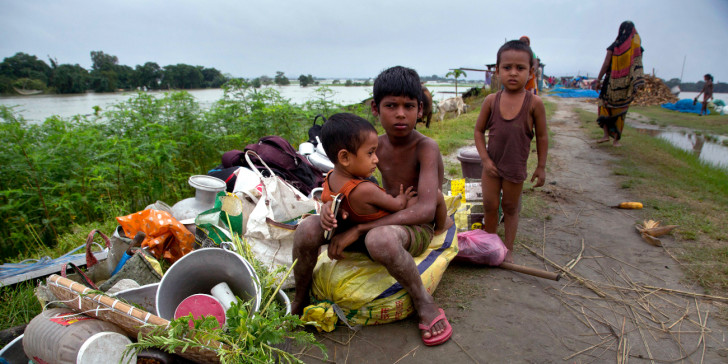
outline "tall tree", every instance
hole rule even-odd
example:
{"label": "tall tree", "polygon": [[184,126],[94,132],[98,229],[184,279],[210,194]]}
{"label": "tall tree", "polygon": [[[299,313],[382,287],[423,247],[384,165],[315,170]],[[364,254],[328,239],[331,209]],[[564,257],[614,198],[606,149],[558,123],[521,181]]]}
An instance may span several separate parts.
{"label": "tall tree", "polygon": [[57,92],[62,94],[75,93],[83,93],[87,91],[88,87],[88,79],[89,75],[87,70],[77,64],[73,65],[67,64],[62,64],[54,68],[53,82],[51,86],[55,87]]}
{"label": "tall tree", "polygon": [[300,86],[305,87],[309,85],[310,84],[309,81],[308,77],[302,74],[298,77]]}
{"label": "tall tree", "polygon": [[283,74],[285,73],[281,71],[277,71],[275,76],[274,81],[277,85],[281,86],[290,84],[290,80]]}
{"label": "tall tree", "polygon": [[452,76],[455,78],[455,92],[456,96],[458,95],[457,90],[458,79],[460,76],[467,77],[467,74],[463,71],[459,69],[454,69],[446,74],[445,76],[446,78]]}
{"label": "tall tree", "polygon": [[47,85],[52,73],[51,67],[42,60],[33,55],[26,54],[22,52],[18,52],[13,57],[6,57],[0,65],[0,74],[11,79],[25,78],[39,80]]}
{"label": "tall tree", "polygon": [[263,75],[259,77],[261,84],[267,86],[272,84],[273,82],[273,81],[270,77],[266,75]]}
{"label": "tall tree", "polygon": [[159,89],[162,77],[162,69],[157,63],[153,62],[147,62],[143,65],[136,65],[135,71],[136,85],[140,87],[145,87],[148,89]]}
{"label": "tall tree", "polygon": [[92,70],[90,73],[90,88],[97,92],[111,92],[115,91],[120,87],[119,78],[116,67],[118,63],[118,58],[112,55],[106,54],[102,51],[91,51],[90,55],[92,62]]}
{"label": "tall tree", "polygon": [[136,88],[137,86],[135,71],[130,66],[124,65],[116,65],[113,69],[117,76],[118,88],[129,89]]}
{"label": "tall tree", "polygon": [[92,62],[92,71],[111,71],[118,63],[118,57],[112,55],[106,54],[102,51],[91,51],[90,54]]}
{"label": "tall tree", "polygon": [[201,68],[201,72],[203,76],[203,86],[206,88],[218,88],[227,81],[227,78],[218,70],[214,68]]}

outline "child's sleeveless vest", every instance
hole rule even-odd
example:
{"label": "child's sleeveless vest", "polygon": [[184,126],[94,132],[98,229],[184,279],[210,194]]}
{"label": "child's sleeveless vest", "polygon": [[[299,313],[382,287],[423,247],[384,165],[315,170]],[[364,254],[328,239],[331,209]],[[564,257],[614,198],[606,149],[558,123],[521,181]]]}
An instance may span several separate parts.
{"label": "child's sleeveless vest", "polygon": [[368,180],[351,179],[344,184],[339,191],[335,192],[330,189],[328,174],[323,184],[323,189],[321,197],[323,203],[334,200],[332,196],[340,193],[344,194],[344,198],[342,202],[341,208],[349,214],[348,221],[358,224],[373,221],[390,214],[388,211],[382,210],[372,214],[362,215],[358,214],[351,208],[349,194],[362,182],[374,183]]}
{"label": "child's sleeveless vest", "polygon": [[496,166],[501,177],[512,183],[521,183],[526,180],[527,176],[526,166],[530,151],[530,144],[533,137],[533,131],[528,125],[528,115],[533,95],[527,91],[519,113],[511,120],[504,119],[500,110],[500,101],[503,91],[499,91],[496,95],[491,115],[486,126],[488,130],[487,150],[490,158]]}

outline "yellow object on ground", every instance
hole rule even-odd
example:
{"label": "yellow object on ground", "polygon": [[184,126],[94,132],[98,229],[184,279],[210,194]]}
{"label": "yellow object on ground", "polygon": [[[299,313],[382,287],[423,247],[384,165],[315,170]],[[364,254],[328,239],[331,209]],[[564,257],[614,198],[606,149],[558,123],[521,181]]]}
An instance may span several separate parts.
{"label": "yellow object on ground", "polygon": [[[410,296],[383,266],[373,261],[363,253],[345,253],[346,259],[331,261],[325,250],[319,257],[313,275],[312,295],[319,302],[304,309],[302,320],[317,322],[319,330],[332,331],[338,319],[332,304],[337,305],[350,325],[370,325],[387,323],[402,319],[415,312]],[[456,231],[454,224],[448,231],[434,237],[428,249],[421,255],[414,258],[423,283],[428,292],[433,293],[437,287],[449,263],[458,253]],[[446,196],[446,202],[451,209],[448,214],[459,207],[459,203],[451,203],[454,197]]]}
{"label": "yellow object on ground", "polygon": [[450,188],[451,194],[452,196],[456,196],[460,195],[462,203],[466,202],[465,195],[465,179],[453,179],[455,180],[451,180]]}
{"label": "yellow object on ground", "polygon": [[643,208],[643,204],[639,202],[621,202],[617,207],[624,209],[641,209]]}

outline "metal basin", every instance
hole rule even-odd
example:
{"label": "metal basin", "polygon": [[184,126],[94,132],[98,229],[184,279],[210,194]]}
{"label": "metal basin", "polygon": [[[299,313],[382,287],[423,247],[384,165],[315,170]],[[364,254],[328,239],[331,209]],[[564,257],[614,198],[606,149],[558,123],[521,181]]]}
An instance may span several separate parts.
{"label": "metal basin", "polygon": [[165,319],[173,320],[176,307],[186,298],[192,295],[201,293],[210,294],[212,288],[219,283],[226,282],[235,295],[244,300],[252,300],[252,312],[258,312],[260,305],[260,289],[257,277],[250,264],[238,254],[218,248],[202,248],[189,253],[172,265],[167,271],[159,284],[156,299],[157,315]]}

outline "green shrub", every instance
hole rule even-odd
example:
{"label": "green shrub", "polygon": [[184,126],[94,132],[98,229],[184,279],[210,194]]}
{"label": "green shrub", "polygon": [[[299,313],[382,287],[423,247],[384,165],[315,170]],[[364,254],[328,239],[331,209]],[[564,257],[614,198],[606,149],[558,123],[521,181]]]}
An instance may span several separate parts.
{"label": "green shrub", "polygon": [[69,233],[73,225],[107,221],[117,216],[119,211],[133,213],[158,200],[172,204],[194,193],[187,183],[189,175],[202,174],[220,164],[221,154],[230,149],[240,149],[266,135],[278,135],[290,141],[295,147],[305,140],[314,115],[322,112],[327,116],[341,108],[329,100],[330,90],[320,89],[319,98],[297,107],[273,89],[256,90],[243,81],[235,80],[224,85],[224,96],[207,111],[201,109],[192,96],[185,91],[168,93],[158,98],[146,93],[140,93],[98,115],[67,118],[51,117],[39,125],[30,124],[8,107],[0,106],[0,170],[0,257],[7,258],[38,250],[38,246],[53,247],[61,234]]}

